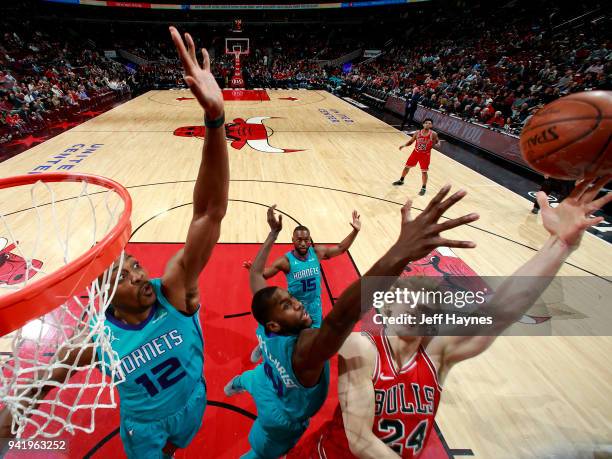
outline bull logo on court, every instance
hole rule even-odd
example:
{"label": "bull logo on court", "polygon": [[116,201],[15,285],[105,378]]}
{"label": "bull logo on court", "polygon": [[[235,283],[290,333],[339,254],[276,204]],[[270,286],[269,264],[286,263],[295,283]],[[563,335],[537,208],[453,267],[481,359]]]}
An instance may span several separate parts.
{"label": "bull logo on court", "polygon": [[[403,270],[402,277],[416,276],[437,277],[441,277],[447,281],[450,286],[455,279],[458,288],[463,288],[468,287],[475,290],[486,290],[488,287],[484,280],[480,278],[476,272],[460,258],[449,248],[445,247],[441,247],[432,252],[427,256],[419,260],[409,263]],[[525,314],[517,321],[523,324],[536,325],[550,320],[551,316],[538,316]]]}
{"label": "bull logo on court", "polygon": [[[246,120],[240,118],[236,118],[230,123],[225,124],[225,131],[226,137],[232,147],[236,149],[242,149],[245,144],[254,149],[266,153],[287,153],[301,151],[300,149],[292,149],[278,148],[270,145],[268,131],[263,122],[264,120],[274,118],[272,117],[253,117]],[[177,128],[174,132],[175,136],[205,138],[206,126],[186,126]]]}
{"label": "bull logo on court", "polygon": [[28,279],[32,278],[43,264],[41,260],[32,259],[29,268],[25,259],[18,255],[11,252],[16,249],[16,244],[9,244],[6,238],[0,237],[0,284],[11,285],[22,283],[26,280],[26,274]]}

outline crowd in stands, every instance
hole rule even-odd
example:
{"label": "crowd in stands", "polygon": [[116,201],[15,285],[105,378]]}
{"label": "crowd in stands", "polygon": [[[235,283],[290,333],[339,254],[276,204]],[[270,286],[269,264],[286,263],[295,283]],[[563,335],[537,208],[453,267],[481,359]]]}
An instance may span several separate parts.
{"label": "crowd in stands", "polygon": [[[319,34],[314,26],[265,29],[251,35],[251,54],[240,57],[247,87],[287,87],[332,88],[356,95],[372,93],[379,102],[389,96],[416,97],[421,105],[494,128],[517,132],[537,109],[563,95],[584,90],[611,89],[612,54],[606,33],[608,22],[602,24],[554,28],[542,18],[536,19],[524,11],[510,24],[505,16],[468,11],[462,15],[434,13],[421,25],[402,16],[393,28],[381,19],[376,29],[368,23],[355,30],[339,27]],[[103,26],[97,28],[86,25],[75,33],[80,39],[57,33],[49,27],[43,30],[27,22],[21,25],[5,22],[0,40],[0,144],[15,136],[28,134],[70,114],[87,110],[105,94],[138,94],[147,90],[184,86],[181,67],[164,26],[147,34],[147,25],[139,25],[131,35],[126,32],[132,24],[111,26],[109,34]],[[216,31],[207,45],[211,51],[213,71],[221,86],[228,87],[233,74],[234,57],[225,53],[224,31]],[[382,55],[355,64],[350,71],[344,72],[341,66],[327,67],[322,59],[334,59],[356,48],[382,48]],[[104,49],[123,49],[144,60],[146,64],[129,62],[119,56],[105,57]]]}
{"label": "crowd in stands", "polygon": [[52,123],[69,118],[71,114],[88,109],[98,104],[110,94],[129,94],[130,90],[127,81],[131,76],[128,70],[122,65],[106,58],[87,44],[77,44],[55,39],[44,33],[29,27],[27,23],[17,31],[8,24],[3,24],[4,32],[0,38],[0,143],[9,142],[13,137],[29,134],[46,127]]}
{"label": "crowd in stands", "polygon": [[593,30],[586,34],[580,29],[565,28],[556,32],[545,29],[539,21],[529,21],[509,27],[502,19],[498,28],[493,27],[493,19],[483,19],[480,23],[469,17],[462,23],[458,18],[453,22],[453,38],[437,41],[427,38],[409,47],[397,47],[373,62],[359,66],[343,78],[352,91],[410,97],[416,92],[419,104],[478,123],[501,129],[518,132],[533,113],[544,105],[564,95],[583,91],[612,89],[612,52],[607,38]]}

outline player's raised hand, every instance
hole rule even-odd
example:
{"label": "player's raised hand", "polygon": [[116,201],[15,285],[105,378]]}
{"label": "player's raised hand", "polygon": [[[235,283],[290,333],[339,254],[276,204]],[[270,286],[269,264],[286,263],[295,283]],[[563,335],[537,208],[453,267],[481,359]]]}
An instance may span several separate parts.
{"label": "player's raised hand", "polygon": [[171,26],[169,28],[171,36],[177,50],[185,72],[185,80],[194,95],[206,113],[207,119],[212,120],[219,118],[223,113],[224,109],[224,105],[222,92],[210,70],[210,59],[207,50],[203,48],[201,50],[203,62],[200,64],[197,59],[195,45],[190,34],[185,33],[185,38],[186,46],[180,34],[176,28]]}
{"label": "player's raised hand", "polygon": [[267,215],[267,220],[270,227],[271,231],[277,234],[282,230],[282,215],[279,215],[278,220],[274,212],[276,208],[276,204],[275,204],[268,208]]}
{"label": "player's raised hand", "polygon": [[439,234],[444,231],[464,225],[478,220],[479,214],[473,213],[439,223],[437,222],[445,212],[463,198],[467,193],[461,189],[448,198],[444,199],[451,189],[450,185],[445,185],[429,203],[427,207],[415,218],[411,219],[410,212],[412,202],[409,198],[401,210],[401,229],[399,237],[392,250],[397,252],[400,257],[412,260],[417,260],[425,256],[433,250],[441,246],[461,248],[473,248],[477,245],[471,241],[463,241],[446,239]]}
{"label": "player's raised hand", "polygon": [[356,210],[355,209],[352,213],[352,221],[350,224],[356,232],[361,230],[361,223],[360,216]]}
{"label": "player's raised hand", "polygon": [[252,266],[252,261],[248,260],[249,261],[244,261],[242,265],[244,269],[250,270]]}
{"label": "player's raised hand", "polygon": [[570,195],[555,208],[550,207],[546,193],[542,192],[537,192],[537,199],[541,209],[541,213],[544,227],[552,236],[556,237],[570,248],[577,248],[586,229],[603,221],[604,217],[591,217],[591,214],[612,201],[612,192],[596,200],[596,196],[605,184],[612,180],[612,176],[608,175],[597,180],[585,180],[576,186]]}

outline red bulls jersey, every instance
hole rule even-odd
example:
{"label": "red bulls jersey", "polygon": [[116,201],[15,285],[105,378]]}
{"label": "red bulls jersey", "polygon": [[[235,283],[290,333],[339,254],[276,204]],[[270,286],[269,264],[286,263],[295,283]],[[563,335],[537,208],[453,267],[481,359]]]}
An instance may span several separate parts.
{"label": "red bulls jersey", "polygon": [[416,142],[414,151],[419,153],[430,154],[433,147],[433,135],[430,129],[428,136],[423,135],[420,129],[417,134]]}
{"label": "red bulls jersey", "polygon": [[[375,414],[372,429],[373,433],[404,459],[417,458],[423,450],[433,428],[435,415],[439,404],[441,389],[438,383],[435,367],[421,345],[411,359],[399,370],[394,368],[389,341],[383,332],[376,336],[365,334],[376,346],[378,352],[376,366],[372,379],[375,393]],[[322,428],[322,433],[313,446],[315,452],[311,451],[308,457],[335,458],[352,458],[344,428],[341,409],[338,405],[331,422]]]}

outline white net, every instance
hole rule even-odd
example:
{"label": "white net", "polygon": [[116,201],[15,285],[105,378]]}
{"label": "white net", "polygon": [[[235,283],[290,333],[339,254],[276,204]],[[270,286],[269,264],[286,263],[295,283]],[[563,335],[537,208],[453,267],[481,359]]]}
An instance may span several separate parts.
{"label": "white net", "polygon": [[[91,433],[95,428],[95,409],[116,407],[114,386],[121,382],[120,360],[111,347],[112,335],[105,325],[104,314],[117,287],[117,282],[110,284],[112,265],[85,289],[44,315],[0,338],[0,409],[12,416],[11,432],[19,438],[54,437],[79,430]],[[37,182],[26,192],[25,185],[0,191],[0,296],[21,289],[64,266],[96,245],[98,241],[114,227],[124,209],[123,200],[112,190],[82,182],[72,183],[55,183]],[[113,267],[122,266],[123,252]],[[105,355],[105,363],[99,361],[99,355]]]}

